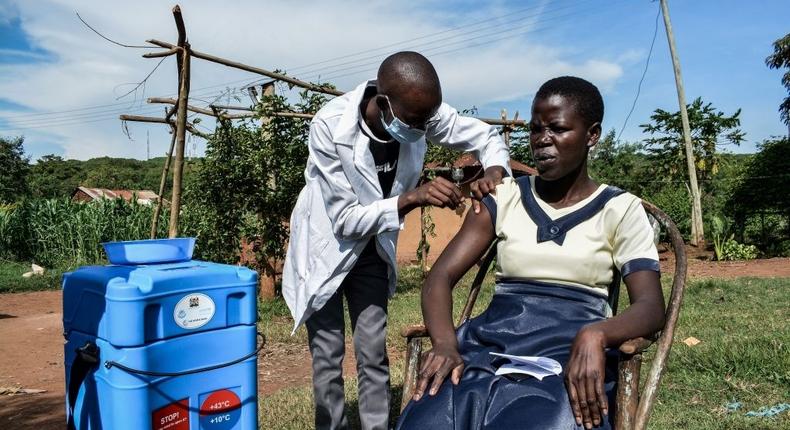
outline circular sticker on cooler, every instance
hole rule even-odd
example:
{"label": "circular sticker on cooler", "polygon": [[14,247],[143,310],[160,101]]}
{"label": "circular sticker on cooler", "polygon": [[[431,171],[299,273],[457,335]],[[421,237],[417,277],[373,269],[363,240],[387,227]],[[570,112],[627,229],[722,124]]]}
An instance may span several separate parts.
{"label": "circular sticker on cooler", "polygon": [[209,322],[213,317],[215,312],[215,303],[209,296],[199,293],[194,293],[183,297],[176,305],[173,313],[173,317],[177,325],[185,329],[195,329],[203,326]]}
{"label": "circular sticker on cooler", "polygon": [[206,399],[202,401],[199,411],[200,428],[207,430],[229,430],[235,428],[241,416],[241,402],[238,396],[232,391],[225,389],[212,392]]}

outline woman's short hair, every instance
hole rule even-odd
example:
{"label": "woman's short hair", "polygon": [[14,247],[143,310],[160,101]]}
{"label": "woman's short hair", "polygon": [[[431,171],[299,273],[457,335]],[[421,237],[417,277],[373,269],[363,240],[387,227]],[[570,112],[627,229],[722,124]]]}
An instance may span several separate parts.
{"label": "woman's short hair", "polygon": [[544,99],[554,95],[559,95],[572,101],[576,106],[577,111],[588,124],[591,125],[597,122],[601,123],[603,119],[604,109],[603,99],[597,87],[585,79],[571,76],[562,76],[550,80],[546,82],[540,87],[535,96],[535,100]]}

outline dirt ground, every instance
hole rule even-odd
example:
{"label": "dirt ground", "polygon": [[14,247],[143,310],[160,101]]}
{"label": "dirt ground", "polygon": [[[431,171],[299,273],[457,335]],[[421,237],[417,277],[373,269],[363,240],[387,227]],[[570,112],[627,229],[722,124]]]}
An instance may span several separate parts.
{"label": "dirt ground", "polygon": [[[0,394],[0,429],[17,430],[30,429],[45,430],[65,428],[63,347],[61,303],[61,295],[59,291],[38,292],[0,295],[0,393],[5,388],[41,389],[47,391],[40,394],[6,395]],[[264,349],[259,364],[259,392],[261,396],[269,395],[285,387],[309,385],[310,381],[310,357],[306,346],[285,344],[268,344]],[[781,277],[790,277],[790,258],[779,258],[741,262],[714,262],[701,259],[704,255],[689,250],[689,273],[690,278]],[[662,271],[667,274],[673,271],[674,260],[666,253],[662,253]],[[355,366],[352,353],[347,355],[345,374],[353,376]]]}

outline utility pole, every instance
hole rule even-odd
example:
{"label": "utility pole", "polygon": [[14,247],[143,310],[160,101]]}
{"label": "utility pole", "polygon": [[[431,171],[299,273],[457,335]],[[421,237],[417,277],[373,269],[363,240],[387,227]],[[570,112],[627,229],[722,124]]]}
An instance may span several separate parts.
{"label": "utility pole", "polygon": [[147,137],[147,156],[146,160],[149,161],[150,159],[150,133],[147,129],[146,133]]}
{"label": "utility pole", "polygon": [[690,128],[686,104],[685,95],[679,60],[677,55],[676,48],[669,15],[667,0],[660,0],[662,12],[673,65],[680,109],[683,134],[692,200],[692,219],[691,244],[696,246],[699,245],[704,245],[704,229],[702,219],[701,197],[696,173],[695,160],[690,132]]}

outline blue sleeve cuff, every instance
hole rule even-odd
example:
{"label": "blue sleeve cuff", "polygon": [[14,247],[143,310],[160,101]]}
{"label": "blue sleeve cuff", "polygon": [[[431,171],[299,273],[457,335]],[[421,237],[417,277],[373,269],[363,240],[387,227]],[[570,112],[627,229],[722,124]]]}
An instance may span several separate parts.
{"label": "blue sleeve cuff", "polygon": [[646,270],[654,271],[660,273],[660,266],[658,261],[648,258],[638,258],[629,261],[623,264],[621,270],[621,276],[624,278],[630,274],[634,272]]}
{"label": "blue sleeve cuff", "polygon": [[496,202],[491,195],[486,195],[482,200],[483,205],[487,208],[491,218],[492,225],[495,230],[496,226],[497,210],[497,206]]}

